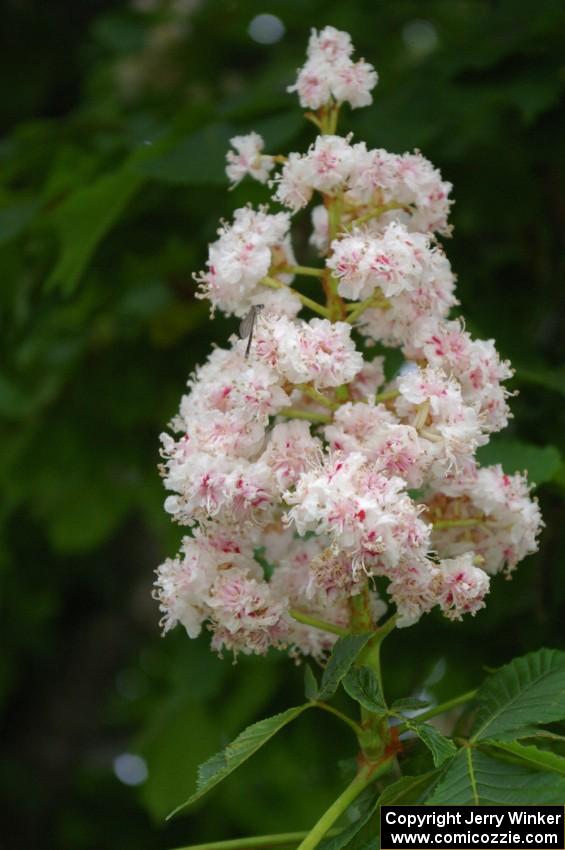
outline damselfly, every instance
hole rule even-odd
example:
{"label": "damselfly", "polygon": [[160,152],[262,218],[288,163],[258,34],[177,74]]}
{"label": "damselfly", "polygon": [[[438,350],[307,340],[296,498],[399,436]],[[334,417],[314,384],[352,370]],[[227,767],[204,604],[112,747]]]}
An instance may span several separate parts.
{"label": "damselfly", "polygon": [[245,358],[247,359],[249,354],[256,320],[260,312],[265,306],[261,304],[252,306],[246,315],[242,320],[239,327],[239,334],[241,339],[248,338],[245,354]]}

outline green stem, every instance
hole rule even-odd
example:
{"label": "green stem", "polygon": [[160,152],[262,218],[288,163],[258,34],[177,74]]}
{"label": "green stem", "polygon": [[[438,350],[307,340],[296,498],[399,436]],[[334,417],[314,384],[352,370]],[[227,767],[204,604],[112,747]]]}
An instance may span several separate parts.
{"label": "green stem", "polygon": [[328,240],[330,244],[336,237],[341,227],[341,220],[342,208],[341,199],[337,197],[331,198],[327,208],[328,212]]}
{"label": "green stem", "polygon": [[330,124],[330,130],[331,134],[335,134],[337,130],[337,126],[339,117],[339,105],[335,104],[332,110]]}
{"label": "green stem", "polygon": [[363,734],[363,730],[358,723],[337,709],[327,703],[315,701],[314,705],[319,708],[328,712],[336,716],[349,726],[354,732],[357,737]]}
{"label": "green stem", "polygon": [[[358,667],[366,666],[373,670],[382,694],[383,690],[380,657],[381,643],[395,626],[397,617],[393,615],[381,626],[377,628],[373,622],[370,609],[370,591],[367,583],[361,593],[349,599],[349,604],[351,615],[351,628],[354,633],[370,631],[374,633],[354,664]],[[389,734],[384,712],[377,713],[361,706],[361,723],[365,734],[360,741],[365,756],[371,759],[381,756],[385,749]]]}
{"label": "green stem", "polygon": [[[431,718],[446,712],[458,706],[475,698],[478,691],[475,689],[464,693],[445,702],[433,707],[426,711],[417,715],[417,722],[425,721]],[[397,728],[399,735],[408,729],[408,723],[402,723]]]}
{"label": "green stem", "polygon": [[480,517],[475,517],[456,519],[451,519],[437,520],[432,523],[434,529],[453,528],[460,528],[472,527],[478,525],[483,524],[485,520],[484,517],[478,516]]}
{"label": "green stem", "polygon": [[380,298],[382,299],[376,298],[374,295],[358,304],[349,314],[345,320],[349,323],[353,323],[366,309],[373,308],[381,308],[386,309],[390,307],[390,302],[386,299]]}
{"label": "green stem", "polygon": [[350,393],[348,384],[344,384],[339,386],[335,390],[336,398],[340,406],[350,400]]}
{"label": "green stem", "polygon": [[365,763],[353,781],[332,804],[321,817],[296,850],[313,850],[320,842],[340,816],[344,813],[349,806],[369,784],[391,768],[394,757],[389,755],[385,760],[375,764]]}
{"label": "green stem", "polygon": [[323,277],[325,273],[325,269],[299,265],[292,266],[286,266],[279,270],[285,273],[307,276],[319,277]]}
{"label": "green stem", "polygon": [[373,296],[363,301],[358,303],[352,311],[348,314],[346,321],[351,324],[367,309],[373,304]]}
{"label": "green stem", "polygon": [[319,119],[314,113],[310,112],[306,112],[304,115],[305,119],[309,121],[315,125],[322,133],[323,131],[322,125]]}
{"label": "green stem", "polygon": [[301,389],[308,396],[322,405],[333,410],[337,409],[340,405],[328,398],[309,384],[298,384],[297,387]]}
{"label": "green stem", "polygon": [[337,625],[312,616],[295,609],[291,608],[289,612],[292,618],[301,623],[318,629],[342,636],[349,634],[348,630]]}
{"label": "green stem", "polygon": [[388,634],[395,628],[398,614],[394,614],[381,626],[376,630],[375,634],[370,640],[360,655],[358,661],[358,666],[368,666],[374,671],[380,686],[381,692],[383,692],[383,687],[381,671],[380,652],[381,644]]}
{"label": "green stem", "polygon": [[368,584],[366,583],[361,592],[349,598],[350,622],[352,633],[374,632],[375,628],[370,611],[370,601]]}
{"label": "green stem", "polygon": [[397,389],[392,390],[381,392],[383,393],[378,393],[375,397],[375,401],[377,403],[395,399],[400,395],[400,391]]}
{"label": "green stem", "polygon": [[[212,842],[207,843],[176,848],[176,850],[240,850],[247,850],[247,848],[263,848],[284,846],[297,843],[309,834],[304,831],[257,836]],[[337,834],[340,830],[334,829],[329,831],[328,835],[332,835]]]}
{"label": "green stem", "polygon": [[292,408],[286,408],[280,411],[277,415],[289,418],[304,419],[313,422],[317,422],[325,424],[329,424],[333,421],[332,416],[320,412],[300,410]]}
{"label": "green stem", "polygon": [[318,110],[319,125],[322,134],[329,134],[333,135],[336,133],[339,114],[339,105],[331,101],[327,105]]}
{"label": "green stem", "polygon": [[404,205],[393,201],[391,202],[377,207],[353,220],[347,225],[346,230],[349,231],[355,227],[383,214],[384,213],[390,210],[397,209],[409,209]]}
{"label": "green stem", "polygon": [[299,298],[303,305],[308,307],[313,311],[326,318],[330,318],[330,313],[328,309],[312,299],[305,296],[278,280],[269,276],[265,276],[261,281],[263,285],[273,289],[287,289]]}
{"label": "green stem", "polygon": [[[346,312],[344,303],[338,292],[339,280],[333,276],[330,269],[326,269],[326,275],[324,278],[324,290],[326,294],[327,302],[327,307],[334,321],[343,318]],[[332,250],[332,243],[341,229],[341,220],[343,209],[343,198],[339,195],[335,197],[324,195],[324,202],[327,210],[328,218],[328,234],[329,250],[328,252],[331,256]]]}

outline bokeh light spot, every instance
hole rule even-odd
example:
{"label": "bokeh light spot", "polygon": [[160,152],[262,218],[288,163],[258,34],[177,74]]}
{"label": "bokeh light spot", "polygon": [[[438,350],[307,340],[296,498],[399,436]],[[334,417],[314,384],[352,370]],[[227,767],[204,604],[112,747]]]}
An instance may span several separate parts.
{"label": "bokeh light spot", "polygon": [[278,42],[283,36],[285,32],[285,27],[282,21],[275,15],[265,13],[256,16],[251,22],[248,29],[248,33],[253,40],[261,44],[269,45]]}
{"label": "bokeh light spot", "polygon": [[139,755],[128,753],[122,753],[115,758],[113,762],[113,769],[115,774],[119,781],[127,785],[136,786],[145,782],[148,777],[148,770],[145,760]]}
{"label": "bokeh light spot", "polygon": [[437,31],[434,25],[426,20],[416,19],[407,23],[402,30],[402,37],[405,44],[411,53],[417,56],[423,56],[432,52],[436,47],[439,40]]}

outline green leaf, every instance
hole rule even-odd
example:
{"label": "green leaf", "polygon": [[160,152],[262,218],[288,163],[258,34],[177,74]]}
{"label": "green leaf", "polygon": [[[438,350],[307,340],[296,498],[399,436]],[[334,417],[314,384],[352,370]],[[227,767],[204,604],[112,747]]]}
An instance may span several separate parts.
{"label": "green leaf", "polygon": [[489,745],[515,756],[532,766],[547,771],[552,771],[565,776],[565,758],[552,752],[546,750],[542,750],[532,745],[523,745],[517,742],[506,742],[488,741]]}
{"label": "green leaf", "polygon": [[541,386],[561,394],[565,396],[565,368],[560,369],[538,368],[540,369],[517,366],[516,379],[522,382],[530,383]]}
{"label": "green leaf", "polygon": [[343,687],[350,696],[368,710],[373,712],[382,713],[387,710],[386,704],[377,679],[375,674],[372,669],[365,666],[351,669],[343,679]]}
{"label": "green leaf", "polygon": [[304,685],[305,695],[308,700],[316,700],[318,696],[319,687],[315,676],[309,664],[305,664],[304,675]]}
{"label": "green leaf", "polygon": [[[234,670],[217,658],[211,658],[209,647],[205,640],[177,641],[172,647],[169,643],[169,656],[157,655],[152,661],[153,666],[165,664],[166,685],[157,701],[152,701],[152,709],[133,744],[133,752],[138,752],[147,762],[149,775],[147,780],[140,789],[141,796],[153,818],[161,822],[171,810],[184,801],[192,788],[199,764],[257,718],[265,714],[277,688],[276,670],[271,664],[263,665],[262,675],[254,680],[253,687],[249,687],[249,679],[244,675],[234,676]],[[230,694],[230,701],[218,700],[222,691]],[[209,710],[214,699],[214,711]]]}
{"label": "green leaf", "polygon": [[19,235],[25,229],[35,216],[39,209],[39,204],[37,200],[27,200],[13,203],[0,209],[0,245]]}
{"label": "green leaf", "polygon": [[562,465],[562,458],[557,448],[551,445],[541,447],[516,440],[494,437],[488,444],[480,448],[477,452],[477,456],[482,466],[501,463],[505,472],[509,474],[526,471],[531,482],[538,485],[553,480]]}
{"label": "green leaf", "polygon": [[518,737],[524,728],[532,724],[547,723],[565,718],[565,653],[556,650],[542,649],[512,661],[488,678],[479,690],[476,700],[480,706],[472,732],[472,741]]}
{"label": "green leaf", "polygon": [[265,153],[272,154],[276,154],[280,153],[282,148],[287,146],[304,128],[305,123],[303,115],[299,112],[295,110],[290,110],[259,120],[255,120],[249,129],[259,133],[263,138],[265,142]]}
{"label": "green leaf", "polygon": [[198,186],[207,185],[227,185],[227,178],[225,173],[226,155],[231,138],[237,133],[232,126],[222,123],[214,123],[199,129],[187,136],[184,140],[155,156],[149,156],[138,164],[137,169],[140,174],[169,184]]}
{"label": "green leaf", "polygon": [[360,831],[370,819],[376,811],[378,802],[378,797],[373,789],[368,788],[364,793],[347,811],[346,815],[349,815],[352,822],[336,835],[325,839],[319,845],[319,850],[341,850],[346,847],[350,848],[350,842]]}
{"label": "green leaf", "polygon": [[336,691],[342,679],[346,675],[361,651],[371,637],[370,633],[355,635],[347,635],[339,638],[334,647],[323,674],[318,699],[325,700],[332,696]]}
{"label": "green leaf", "polygon": [[186,806],[190,805],[200,798],[236,769],[285,726],[301,714],[305,709],[310,708],[309,703],[289,709],[251,725],[239,735],[223,750],[211,757],[198,768],[197,789],[189,798],[170,813],[169,818]]}
{"label": "green leaf", "polygon": [[425,723],[418,724],[412,721],[405,721],[408,728],[416,734],[430,751],[432,755],[435,767],[439,767],[448,759],[452,757],[457,753],[457,749],[453,741],[445,736],[432,725]]}
{"label": "green leaf", "polygon": [[519,734],[520,739],[531,738],[538,740],[552,741],[561,743],[565,743],[565,736],[545,729],[533,729],[530,734]]}
{"label": "green leaf", "polygon": [[406,698],[395,700],[390,707],[391,712],[403,713],[409,711],[416,711],[425,708],[430,704],[429,700],[422,700],[414,698]]}
{"label": "green leaf", "polygon": [[493,805],[530,804],[533,800],[537,804],[562,804],[565,797],[565,779],[558,778],[554,775],[531,770],[521,765],[498,760],[484,753],[466,747],[460,751],[448,766],[445,774],[425,804]]}
{"label": "green leaf", "polygon": [[59,287],[68,293],[74,289],[96,250],[97,246],[119,217],[142,181],[142,177],[125,167],[115,173],[101,177],[89,186],[79,189],[58,206],[51,216],[60,241],[61,251],[57,262],[46,282],[47,288]]}

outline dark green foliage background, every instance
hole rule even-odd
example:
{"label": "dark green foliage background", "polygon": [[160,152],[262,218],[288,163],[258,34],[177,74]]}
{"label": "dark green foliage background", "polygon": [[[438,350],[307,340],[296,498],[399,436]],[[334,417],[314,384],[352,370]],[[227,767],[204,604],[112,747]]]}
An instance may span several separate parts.
{"label": "dark green foliage background", "polygon": [[[222,169],[226,141],[234,130],[262,129],[273,152],[307,145],[313,134],[285,89],[302,60],[309,29],[330,23],[351,32],[360,54],[376,64],[382,78],[372,108],[345,115],[357,138],[398,151],[419,147],[455,185],[454,238],[447,245],[469,329],[483,337],[493,336],[518,369],[512,426],[495,443],[509,471],[529,467],[547,522],[539,554],[524,563],[511,583],[496,579],[487,609],[463,624],[450,624],[434,616],[388,640],[384,656],[385,681],[391,698],[427,691],[441,699],[476,685],[490,668],[541,645],[563,646],[564,576],[563,358],[565,189],[563,172],[564,6],[550,0],[449,0],[413,1],[203,0],[189,19],[184,37],[156,59],[147,50],[157,27],[171,22],[166,13],[142,14],[119,2],[13,0],[3,7],[0,95],[4,134],[0,144],[0,456],[4,649],[0,670],[0,700],[8,734],[0,773],[4,825],[12,848],[149,850],[255,832],[308,828],[344,782],[338,764],[353,753],[353,737],[330,717],[308,712],[192,812],[165,826],[162,817],[191,793],[196,766],[252,720],[297,703],[302,698],[302,671],[283,657],[219,661],[207,651],[206,638],[192,643],[179,631],[161,641],[151,587],[155,565],[175,550],[179,536],[162,511],[163,492],[156,472],[158,436],[175,409],[189,371],[234,329],[233,321],[209,322],[205,305],[195,300],[191,272],[202,267],[219,218],[249,199],[260,202],[265,190],[247,183],[228,195]],[[149,780],[136,790],[120,784],[112,772],[113,757],[124,751],[141,753],[148,763]],[[264,11],[278,15],[287,27],[283,41],[268,47],[253,42],[246,31],[253,16]],[[434,25],[439,43],[427,54],[408,47],[402,33],[408,23],[422,19]],[[124,92],[124,63],[153,62],[136,96]]]}

